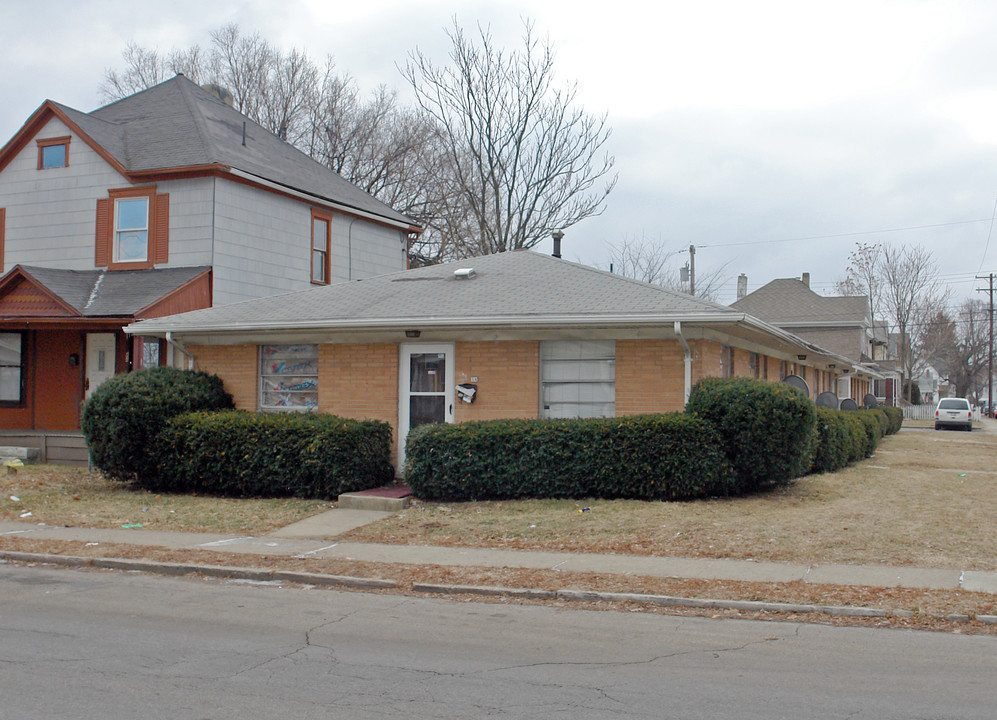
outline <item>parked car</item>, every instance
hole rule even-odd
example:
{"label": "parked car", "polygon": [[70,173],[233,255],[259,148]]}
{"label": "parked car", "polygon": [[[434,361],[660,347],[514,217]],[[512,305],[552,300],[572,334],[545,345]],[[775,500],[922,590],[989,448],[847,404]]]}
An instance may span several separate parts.
{"label": "parked car", "polygon": [[936,431],[945,427],[963,428],[968,431],[972,431],[972,424],[973,414],[971,406],[968,400],[964,398],[944,398],[938,402],[935,412],[934,426]]}

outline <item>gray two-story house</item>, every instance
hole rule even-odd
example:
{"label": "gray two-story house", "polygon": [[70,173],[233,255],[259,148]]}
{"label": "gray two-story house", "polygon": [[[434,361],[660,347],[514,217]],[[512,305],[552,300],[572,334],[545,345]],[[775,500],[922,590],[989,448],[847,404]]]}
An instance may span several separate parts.
{"label": "gray two-story house", "polygon": [[120,329],[133,321],[288,292],[406,269],[409,237],[421,230],[416,224],[283,141],[182,75],[89,113],[46,100],[0,152],[0,445],[40,446],[51,461],[62,458],[61,444],[80,446],[78,430],[80,403],[107,377],[139,367],[179,362],[182,349],[166,340],[127,337]]}

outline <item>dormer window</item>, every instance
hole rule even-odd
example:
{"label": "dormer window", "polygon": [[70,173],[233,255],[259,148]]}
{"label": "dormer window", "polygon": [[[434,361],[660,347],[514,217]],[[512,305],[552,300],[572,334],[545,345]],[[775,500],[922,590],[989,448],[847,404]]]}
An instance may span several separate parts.
{"label": "dormer window", "polygon": [[37,141],[38,147],[38,170],[68,167],[69,163],[69,154],[68,150],[70,142],[70,137],[62,137],[58,138],[41,139]]}
{"label": "dormer window", "polygon": [[115,200],[114,249],[114,262],[118,263],[133,262],[145,262],[148,258],[149,202],[149,197],[124,198]]}

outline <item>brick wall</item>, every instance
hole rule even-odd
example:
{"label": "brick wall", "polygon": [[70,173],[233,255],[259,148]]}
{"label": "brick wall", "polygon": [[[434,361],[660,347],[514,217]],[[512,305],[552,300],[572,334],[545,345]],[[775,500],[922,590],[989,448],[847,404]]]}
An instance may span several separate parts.
{"label": "brick wall", "polygon": [[539,341],[497,341],[493,342],[456,342],[455,347],[455,378],[457,384],[474,382],[479,388],[474,403],[470,404],[457,400],[455,410],[456,422],[505,418],[537,418],[539,413]]}
{"label": "brick wall", "polygon": [[684,353],[678,340],[617,340],[616,345],[616,416],[623,416],[647,413],[681,411],[684,407]]}
{"label": "brick wall", "polygon": [[367,344],[319,344],[319,411],[358,420],[376,420],[389,423],[392,429],[392,462],[397,463],[398,437],[399,349],[396,343],[371,343]]}
{"label": "brick wall", "polygon": [[188,346],[188,350],[195,358],[195,368],[219,376],[222,380],[226,391],[232,394],[237,408],[241,410],[256,411],[258,403],[258,351],[256,345],[238,345],[236,346]]}

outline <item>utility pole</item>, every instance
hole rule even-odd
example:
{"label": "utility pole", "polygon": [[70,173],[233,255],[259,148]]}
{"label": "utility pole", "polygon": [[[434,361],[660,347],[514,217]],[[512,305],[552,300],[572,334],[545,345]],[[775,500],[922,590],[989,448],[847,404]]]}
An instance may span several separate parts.
{"label": "utility pole", "polygon": [[977,276],[977,279],[987,279],[989,283],[989,289],[977,289],[978,292],[989,292],[989,335],[988,358],[988,409],[993,414],[993,372],[994,350],[993,340],[994,310],[994,282],[995,276],[993,272],[987,276]]}
{"label": "utility pole", "polygon": [[689,248],[690,258],[690,267],[689,271],[690,275],[690,295],[695,296],[695,246],[691,244]]}

